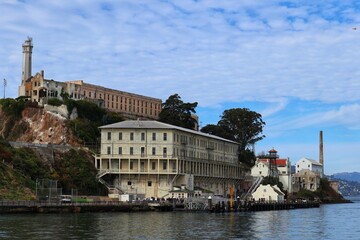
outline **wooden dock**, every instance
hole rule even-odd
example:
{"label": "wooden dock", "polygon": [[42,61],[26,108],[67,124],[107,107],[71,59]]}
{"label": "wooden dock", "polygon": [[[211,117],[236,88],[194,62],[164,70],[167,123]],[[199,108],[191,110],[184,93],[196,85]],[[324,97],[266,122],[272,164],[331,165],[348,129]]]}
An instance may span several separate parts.
{"label": "wooden dock", "polygon": [[177,204],[169,202],[159,202],[155,204],[147,202],[134,202],[104,201],[92,202],[70,203],[49,202],[33,201],[0,201],[0,213],[73,213],[96,212],[135,212],[158,211],[195,211],[220,212],[243,211],[259,211],[282,210],[286,210],[306,208],[313,208],[320,207],[320,202],[314,202],[251,202],[235,203],[231,209],[229,203],[219,203],[212,205],[203,204],[197,205],[196,203],[188,204]]}

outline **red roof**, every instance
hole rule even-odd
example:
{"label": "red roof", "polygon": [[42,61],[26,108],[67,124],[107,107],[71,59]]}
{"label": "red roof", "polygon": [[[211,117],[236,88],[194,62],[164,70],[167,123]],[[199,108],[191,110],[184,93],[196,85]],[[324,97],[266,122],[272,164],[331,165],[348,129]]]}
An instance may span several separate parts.
{"label": "red roof", "polygon": [[[286,166],[287,162],[287,159],[276,159],[276,162],[275,162],[277,166]],[[269,159],[259,159],[260,162],[269,162]]]}

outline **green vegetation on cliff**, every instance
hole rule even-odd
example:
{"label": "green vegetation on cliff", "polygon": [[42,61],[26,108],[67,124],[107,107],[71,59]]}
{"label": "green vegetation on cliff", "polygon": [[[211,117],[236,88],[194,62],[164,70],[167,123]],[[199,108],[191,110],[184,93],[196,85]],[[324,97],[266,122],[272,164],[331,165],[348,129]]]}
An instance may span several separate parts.
{"label": "green vegetation on cliff", "polygon": [[[21,97],[16,99],[9,98],[0,100],[1,125],[0,154],[1,167],[0,172],[1,177],[0,182],[0,199],[35,199],[36,179],[46,179],[57,180],[58,188],[62,188],[63,193],[69,194],[72,189],[77,189],[79,194],[96,195],[104,193],[104,187],[96,181],[96,170],[93,164],[93,157],[90,152],[82,150],[71,150],[68,152],[58,152],[54,151],[48,158],[44,157],[41,149],[25,148],[13,148],[7,143],[7,139],[14,141],[25,134],[29,129],[29,123],[21,118],[26,108],[40,108],[36,102],[31,102],[25,97]],[[54,99],[49,99],[49,104],[55,106],[66,105],[69,113],[76,112],[77,118],[66,120],[66,125],[71,133],[70,135],[75,136],[77,142],[89,147],[94,151],[98,148],[100,133],[98,127],[104,125],[124,120],[119,113],[110,112],[100,107],[95,103],[83,100],[76,101],[66,98],[65,101]]]}
{"label": "green vegetation on cliff", "polygon": [[77,118],[68,121],[68,126],[79,140],[79,142],[90,147],[95,147],[99,142],[100,132],[98,128],[100,126],[122,121],[124,120],[119,113],[112,112],[100,107],[95,103],[89,101],[83,100],[74,100],[66,98],[65,101],[63,101],[56,99],[49,99],[48,104],[56,106],[60,106],[62,104],[66,105],[69,113],[72,113],[76,108]]}
{"label": "green vegetation on cliff", "polygon": [[72,189],[77,189],[79,194],[96,195],[103,192],[103,186],[96,181],[96,169],[94,168],[92,155],[88,152],[81,150],[71,150],[64,153],[58,152],[54,152],[54,161],[53,163],[40,158],[35,149],[25,148],[13,148],[4,140],[0,138],[0,157],[1,161],[0,166],[0,199],[13,200],[11,199],[24,200],[35,199],[36,179],[47,179],[58,180],[58,188],[62,188],[63,193],[70,193]]}
{"label": "green vegetation on cliff", "polygon": [[335,203],[348,202],[347,200],[343,198],[343,196],[330,187],[329,181],[325,178],[321,178],[320,183],[320,188],[317,190],[313,192],[305,189],[302,189],[292,197],[297,198],[301,198],[311,200],[315,200],[317,199],[324,203]]}
{"label": "green vegetation on cliff", "polygon": [[63,188],[63,193],[70,193],[70,189],[79,189],[80,193],[87,194],[98,194],[99,188],[99,184],[96,180],[96,176],[97,172],[92,161],[93,157],[87,152],[83,150],[77,150],[71,149],[71,150],[61,155],[61,159],[56,159],[54,165],[56,178],[58,179],[59,186]]}

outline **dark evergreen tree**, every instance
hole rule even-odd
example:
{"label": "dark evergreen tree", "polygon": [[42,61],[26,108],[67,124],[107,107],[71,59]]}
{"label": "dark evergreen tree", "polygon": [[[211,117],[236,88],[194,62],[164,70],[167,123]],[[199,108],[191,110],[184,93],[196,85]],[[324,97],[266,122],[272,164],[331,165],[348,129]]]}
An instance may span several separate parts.
{"label": "dark evergreen tree", "polygon": [[239,160],[245,164],[250,167],[254,164],[255,160],[255,156],[253,152],[249,150],[250,146],[261,140],[266,136],[261,133],[265,124],[262,118],[261,114],[250,110],[246,108],[236,108],[234,109],[225,110],[222,115],[220,120],[217,125],[208,125],[202,128],[201,131],[219,136],[239,143]]}
{"label": "dark evergreen tree", "polygon": [[178,94],[172,94],[162,105],[162,110],[159,115],[159,121],[170,124],[190,129],[194,129],[197,123],[196,119],[191,115],[196,113],[195,109],[198,104],[197,102],[189,103],[184,103],[181,98]]}

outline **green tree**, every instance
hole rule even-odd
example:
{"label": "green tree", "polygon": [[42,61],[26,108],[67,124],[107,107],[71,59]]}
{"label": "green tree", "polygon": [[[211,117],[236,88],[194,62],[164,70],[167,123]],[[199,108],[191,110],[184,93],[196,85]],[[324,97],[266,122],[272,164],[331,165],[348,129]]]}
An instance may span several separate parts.
{"label": "green tree", "polygon": [[240,152],[246,150],[248,146],[254,144],[258,141],[263,139],[266,136],[261,134],[265,123],[262,119],[261,114],[250,110],[246,108],[236,108],[234,109],[230,109],[224,111],[220,121],[219,120],[218,125],[224,128],[228,133],[232,133],[233,138],[232,139],[240,144],[239,149]]}
{"label": "green tree", "polygon": [[208,133],[212,135],[218,136],[227,139],[232,140],[233,138],[232,134],[226,131],[226,129],[221,126],[213,124],[209,124],[201,128],[201,132]]}
{"label": "green tree", "polygon": [[210,133],[239,143],[239,160],[244,163],[250,167],[254,165],[255,159],[255,155],[249,150],[249,146],[250,146],[261,140],[266,136],[261,133],[265,124],[262,118],[261,114],[250,110],[246,108],[235,108],[233,109],[225,110],[222,115],[220,120],[217,125],[207,125],[200,130],[203,132]]}
{"label": "green tree", "polygon": [[256,157],[253,151],[249,149],[246,149],[239,152],[239,160],[245,164],[250,167],[254,166],[256,159]]}
{"label": "green tree", "polygon": [[159,121],[170,124],[190,129],[194,129],[197,123],[196,119],[191,115],[197,112],[195,110],[198,104],[197,102],[189,103],[184,103],[181,98],[178,94],[172,94],[162,105],[162,110],[159,115]]}
{"label": "green tree", "polygon": [[268,176],[263,178],[262,183],[264,185],[270,184],[271,186],[276,185],[277,185],[282,192],[284,192],[283,186],[282,182],[279,181],[279,177],[272,177]]}
{"label": "green tree", "polygon": [[64,192],[70,193],[71,189],[75,188],[79,190],[79,194],[97,194],[98,190],[98,183],[96,179],[96,174],[97,172],[92,162],[88,160],[92,158],[88,153],[82,150],[78,151],[72,149],[64,154],[61,159],[57,159],[55,163],[54,167],[58,173],[59,177],[59,186],[62,187]]}
{"label": "green tree", "polygon": [[27,98],[20,97],[16,99],[9,98],[3,99],[0,100],[0,105],[2,105],[2,110],[9,116],[11,116],[15,118],[15,120],[20,119],[22,115],[22,111],[23,111],[25,107],[25,103],[27,102]]}

